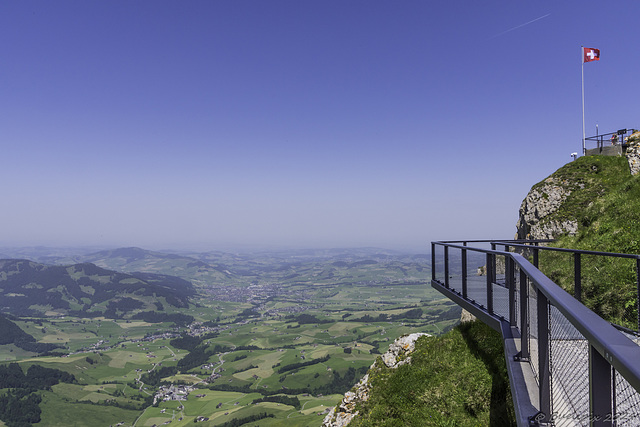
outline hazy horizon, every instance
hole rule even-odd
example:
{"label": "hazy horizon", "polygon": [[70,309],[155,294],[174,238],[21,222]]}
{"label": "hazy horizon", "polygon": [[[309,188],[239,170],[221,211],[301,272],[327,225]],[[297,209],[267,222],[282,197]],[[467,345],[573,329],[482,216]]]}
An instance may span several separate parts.
{"label": "hazy horizon", "polygon": [[301,246],[257,245],[221,245],[215,246],[210,245],[194,246],[155,247],[135,246],[95,246],[91,245],[69,246],[40,245],[30,246],[0,246],[0,256],[4,253],[57,253],[61,252],[69,254],[85,255],[102,251],[133,248],[137,248],[151,252],[181,254],[196,253],[219,252],[233,254],[268,253],[291,252],[320,251],[360,251],[365,250],[396,253],[401,254],[422,255],[430,253],[430,244],[423,247],[387,247],[365,246]]}

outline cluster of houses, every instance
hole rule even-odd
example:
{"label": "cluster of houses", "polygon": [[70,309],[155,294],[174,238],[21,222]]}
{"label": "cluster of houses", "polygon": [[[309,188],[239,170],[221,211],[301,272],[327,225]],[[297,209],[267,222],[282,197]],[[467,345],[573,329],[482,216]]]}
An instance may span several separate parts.
{"label": "cluster of houses", "polygon": [[172,385],[166,386],[161,386],[157,392],[154,397],[154,404],[160,401],[172,401],[170,400],[179,401],[186,400],[189,393],[194,390],[194,387],[186,385]]}

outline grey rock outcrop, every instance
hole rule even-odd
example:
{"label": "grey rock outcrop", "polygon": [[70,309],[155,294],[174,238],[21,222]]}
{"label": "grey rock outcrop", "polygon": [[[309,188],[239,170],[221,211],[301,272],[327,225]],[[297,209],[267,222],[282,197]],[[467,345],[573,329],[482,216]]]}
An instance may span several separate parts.
{"label": "grey rock outcrop", "polygon": [[640,171],[640,132],[635,132],[626,140],[627,146],[626,151],[626,155],[630,170],[631,175],[637,175]]}
{"label": "grey rock outcrop", "polygon": [[556,212],[571,193],[570,186],[565,185],[556,178],[549,177],[540,185],[533,188],[522,202],[519,212],[519,219],[517,225],[516,239],[551,239],[561,234],[576,234],[578,227],[577,220],[561,220],[553,219],[552,214]]}
{"label": "grey rock outcrop", "polygon": [[[359,402],[364,402],[368,400],[371,387],[369,380],[369,374],[366,374],[350,391],[346,393],[341,403],[330,411],[323,421],[322,427],[342,427],[347,426],[358,413],[356,407]],[[414,333],[409,335],[403,336],[397,339],[389,346],[389,350],[381,356],[381,361],[389,368],[393,369],[405,364],[410,363],[411,359],[409,355],[415,348],[415,343],[418,337],[431,335],[424,333]],[[370,367],[370,371],[375,368],[376,362]]]}
{"label": "grey rock outcrop", "polygon": [[467,323],[476,320],[476,317],[469,312],[467,310],[463,309],[461,315],[460,322],[463,323]]}

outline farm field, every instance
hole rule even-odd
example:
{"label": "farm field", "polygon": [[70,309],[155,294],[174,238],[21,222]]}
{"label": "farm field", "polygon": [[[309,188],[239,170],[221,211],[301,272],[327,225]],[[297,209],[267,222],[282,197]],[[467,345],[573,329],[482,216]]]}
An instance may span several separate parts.
{"label": "farm field", "polygon": [[[453,327],[459,320],[460,310],[429,287],[430,274],[424,259],[367,253],[349,255],[342,252],[337,256],[301,256],[293,259],[287,254],[226,259],[225,271],[236,273],[232,284],[213,283],[198,286],[198,293],[186,308],[165,307],[165,312],[192,316],[194,322],[180,326],[170,321],[156,323],[125,316],[119,318],[63,316],[47,317],[18,317],[13,322],[40,342],[61,345],[52,355],[39,356],[10,344],[0,346],[0,363],[17,362],[25,373],[33,364],[62,371],[74,375],[75,383],[60,383],[40,392],[41,425],[67,425],[183,426],[190,425],[213,426],[236,420],[252,425],[319,426],[326,412],[366,373],[368,368],[396,337],[413,332],[425,332],[436,335]],[[201,254],[199,259],[211,261],[213,255]],[[167,263],[147,263],[155,268]]]}

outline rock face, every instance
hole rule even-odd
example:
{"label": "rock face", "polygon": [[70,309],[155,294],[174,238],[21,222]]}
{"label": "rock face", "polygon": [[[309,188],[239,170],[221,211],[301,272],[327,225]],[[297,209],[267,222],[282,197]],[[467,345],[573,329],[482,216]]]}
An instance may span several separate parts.
{"label": "rock face", "polygon": [[[323,422],[323,427],[340,427],[347,426],[350,422],[358,413],[355,409],[357,404],[368,400],[371,387],[369,380],[369,374],[367,374],[353,387],[351,391],[347,392],[339,405],[333,408],[325,418]],[[414,350],[416,340],[421,336],[430,336],[429,334],[423,333],[414,333],[397,339],[389,346],[389,350],[381,356],[382,362],[389,368],[396,368],[411,361],[410,353]],[[369,369],[374,369],[375,363]]]}
{"label": "rock face", "polygon": [[640,132],[634,132],[627,140],[626,156],[629,164],[631,175],[637,175],[640,171]]}
{"label": "rock face", "polygon": [[549,177],[540,185],[533,188],[523,201],[519,210],[519,219],[517,225],[516,239],[551,239],[561,234],[567,233],[572,234],[576,233],[578,228],[577,220],[568,220],[560,221],[552,218],[552,214],[555,213],[571,193],[570,187],[561,182],[555,178]]}
{"label": "rock face", "polygon": [[476,317],[469,312],[467,310],[463,309],[461,315],[460,322],[463,323],[467,323],[476,320]]}

